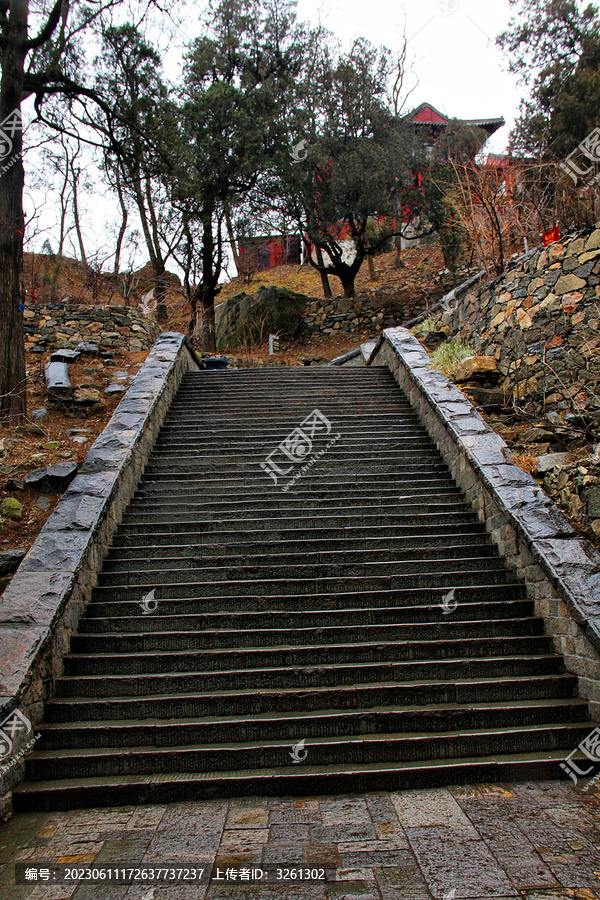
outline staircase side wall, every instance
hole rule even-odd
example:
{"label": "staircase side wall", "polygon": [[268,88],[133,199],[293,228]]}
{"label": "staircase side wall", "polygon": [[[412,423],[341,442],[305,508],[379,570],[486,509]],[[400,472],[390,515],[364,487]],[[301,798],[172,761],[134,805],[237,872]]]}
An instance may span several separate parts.
{"label": "staircase side wall", "polygon": [[[164,333],[160,337],[106,427],[90,449],[77,475],[51,515],[0,600],[0,819],[11,813],[11,789],[23,779],[24,764],[22,758],[35,741],[35,725],[42,720],[44,701],[53,695],[56,678],[62,674],[64,657],[69,651],[70,639],[89,600],[114,534],[141,478],[159,430],[185,373],[198,368],[199,362],[181,333]],[[27,718],[15,721],[15,710]]]}
{"label": "staircase side wall", "polygon": [[385,365],[390,369],[437,446],[454,477],[502,555],[524,583],[538,615],[544,618],[546,632],[552,636],[557,652],[563,656],[567,670],[578,677],[580,696],[588,700],[593,719],[600,720],[600,555],[590,542],[578,533],[531,476],[512,464],[512,454],[506,444],[484,421],[468,400],[444,375],[431,369],[429,356],[410,332],[402,327],[385,330],[383,343],[371,363]]}

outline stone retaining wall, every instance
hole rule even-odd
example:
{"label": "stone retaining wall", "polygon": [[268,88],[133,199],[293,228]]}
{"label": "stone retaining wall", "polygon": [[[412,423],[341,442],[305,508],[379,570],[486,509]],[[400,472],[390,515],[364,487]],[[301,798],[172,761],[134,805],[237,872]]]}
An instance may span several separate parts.
{"label": "stone retaining wall", "polygon": [[381,287],[368,291],[361,291],[353,298],[340,297],[310,301],[303,316],[303,332],[307,334],[331,334],[339,331],[349,333],[379,330],[396,325],[399,319],[404,322],[406,316],[405,312],[395,312],[393,307],[397,300],[397,291]]}
{"label": "stone retaining wall", "polygon": [[380,348],[370,361],[374,364],[388,366],[439,449],[455,479],[507,562],[526,585],[527,593],[535,603],[536,614],[543,617],[547,633],[552,636],[557,652],[563,656],[567,670],[578,676],[580,695],[589,700],[592,716],[600,720],[600,553],[576,531],[531,476],[512,464],[512,454],[503,440],[489,427],[463,394],[443,374],[431,369],[428,353],[405,328],[386,329]]}
{"label": "stone retaining wall", "polygon": [[24,309],[25,349],[31,352],[34,348],[53,349],[75,348],[80,341],[93,341],[100,344],[102,349],[119,348],[134,351],[144,350],[152,345],[160,333],[160,329],[156,322],[144,315],[137,309],[114,306],[82,306],[78,304],[53,303],[29,305]]}
{"label": "stone retaining wall", "polygon": [[[68,653],[70,639],[98,581],[98,575],[116,529],[142,475],[157,435],[185,372],[199,367],[199,361],[181,333],[164,333],[160,337],[105,429],[92,446],[77,475],[48,519],[0,600],[0,729],[5,718],[17,708],[34,726],[43,719],[43,702],[52,695],[55,681],[63,672],[63,657]],[[10,814],[12,788],[23,779],[24,763],[14,761],[32,738],[32,732],[24,729],[16,734],[12,753],[6,758],[0,734],[0,763],[9,764],[8,770],[0,770],[0,819]]]}
{"label": "stone retaining wall", "polygon": [[527,402],[533,411],[574,411],[585,407],[595,421],[600,422],[600,264],[600,229],[584,232],[531,254],[491,283],[462,297],[453,311],[445,317],[452,330],[459,330],[460,338],[475,349],[478,355],[495,356],[502,376],[500,385],[510,396]]}

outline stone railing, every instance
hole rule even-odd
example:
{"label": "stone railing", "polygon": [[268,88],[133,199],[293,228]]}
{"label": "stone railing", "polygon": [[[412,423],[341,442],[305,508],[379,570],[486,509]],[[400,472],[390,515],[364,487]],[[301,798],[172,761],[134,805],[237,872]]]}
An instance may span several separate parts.
{"label": "stone railing", "polygon": [[[77,475],[50,516],[0,600],[0,818],[11,814],[11,789],[23,779],[24,765],[21,755],[35,738],[35,726],[42,720],[44,701],[52,695],[56,678],[62,674],[64,657],[69,651],[70,639],[88,602],[115,531],[143,473],[157,435],[184,374],[202,365],[182,334],[164,333],[160,337],[105,429],[92,446]],[[7,749],[2,722],[16,713],[13,746]]]}

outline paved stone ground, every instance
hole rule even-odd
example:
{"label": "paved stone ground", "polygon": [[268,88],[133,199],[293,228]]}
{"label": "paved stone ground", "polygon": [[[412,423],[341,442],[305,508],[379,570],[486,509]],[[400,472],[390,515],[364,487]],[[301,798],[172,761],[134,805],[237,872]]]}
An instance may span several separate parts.
{"label": "paved stone ground", "polygon": [[[520,784],[464,786],[422,791],[311,798],[251,798],[145,807],[19,815],[0,830],[0,899],[5,900],[114,900],[212,900],[216,898],[316,900],[472,900],[500,898],[600,900],[600,791],[587,793],[569,783],[541,782]],[[208,884],[148,885],[14,885],[14,862],[121,866],[202,866],[226,868],[258,867],[275,872],[279,866],[330,867],[337,869],[337,882],[324,884],[212,882]]]}

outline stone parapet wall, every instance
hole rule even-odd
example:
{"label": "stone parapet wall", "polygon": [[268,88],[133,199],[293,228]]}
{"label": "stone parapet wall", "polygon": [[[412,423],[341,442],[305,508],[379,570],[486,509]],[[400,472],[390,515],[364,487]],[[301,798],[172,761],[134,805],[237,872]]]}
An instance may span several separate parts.
{"label": "stone parapet wall", "polygon": [[381,344],[371,361],[374,365],[385,365],[390,369],[450,468],[452,475],[510,567],[524,583],[529,597],[534,601],[536,614],[544,618],[546,632],[553,637],[557,652],[563,656],[567,670],[577,676],[580,695],[589,701],[592,717],[600,720],[600,553],[577,532],[530,475],[513,465],[511,452],[503,440],[489,427],[463,394],[442,374],[432,369],[427,352],[405,328],[387,329]]}
{"label": "stone parapet wall", "polygon": [[[104,430],[92,446],[77,475],[48,519],[0,600],[0,723],[17,708],[34,726],[43,719],[43,702],[53,695],[55,680],[63,673],[63,660],[69,649],[70,639],[88,602],[115,532],[143,474],[157,435],[185,372],[199,367],[199,361],[181,333],[163,333]],[[10,814],[12,789],[23,779],[24,763],[17,757],[31,739],[31,733],[20,732],[17,736],[7,772],[0,769],[0,819]]]}
{"label": "stone parapet wall", "polygon": [[600,255],[600,228],[571,237],[528,255],[494,281],[456,301],[455,310],[445,316],[452,330],[458,329],[461,340],[473,347],[479,355],[495,356],[502,377],[500,384],[511,397],[529,402],[535,410],[562,411],[585,406],[592,416],[600,419]]}
{"label": "stone parapet wall", "polygon": [[137,351],[150,348],[160,333],[160,329],[156,322],[137,309],[113,306],[87,306],[65,303],[27,305],[24,311],[25,347],[28,352],[37,347],[48,349],[75,348],[80,341],[92,341],[107,349],[116,348]]}

